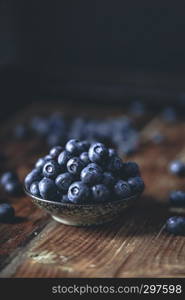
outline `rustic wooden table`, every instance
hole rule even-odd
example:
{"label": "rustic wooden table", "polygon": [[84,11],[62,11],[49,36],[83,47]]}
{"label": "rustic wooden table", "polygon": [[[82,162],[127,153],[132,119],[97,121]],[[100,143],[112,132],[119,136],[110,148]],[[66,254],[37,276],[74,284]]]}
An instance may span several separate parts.
{"label": "rustic wooden table", "polygon": [[[126,212],[112,223],[97,227],[81,228],[62,225],[52,220],[50,216],[32,204],[27,195],[19,198],[6,197],[8,196],[1,190],[1,200],[11,202],[15,208],[17,217],[13,224],[0,224],[0,277],[128,277],[185,277],[185,238],[180,236],[174,236],[166,233],[164,229],[166,218],[171,215],[168,205],[168,195],[170,190],[178,188],[184,188],[185,179],[176,178],[169,173],[167,168],[169,161],[177,157],[185,159],[185,122],[181,121],[171,124],[164,123],[159,114],[149,114],[145,117],[136,118],[135,122],[141,132],[141,150],[128,158],[139,162],[146,185],[146,189],[144,194],[134,207]],[[32,114],[61,110],[67,115],[71,115],[71,105],[61,105],[53,103],[44,105],[34,104],[7,121],[1,129],[1,148],[6,152],[8,159],[0,167],[2,171],[16,169],[22,181],[37,157],[47,152],[41,146],[38,139],[27,141],[16,141],[10,138],[9,134],[10,130],[16,123],[28,119]],[[100,106],[98,110],[96,105],[92,106],[77,105],[72,108],[75,115],[82,114],[101,117],[125,114],[123,107],[116,108]],[[157,129],[166,136],[166,142],[160,145],[155,145],[149,141],[151,136]]]}

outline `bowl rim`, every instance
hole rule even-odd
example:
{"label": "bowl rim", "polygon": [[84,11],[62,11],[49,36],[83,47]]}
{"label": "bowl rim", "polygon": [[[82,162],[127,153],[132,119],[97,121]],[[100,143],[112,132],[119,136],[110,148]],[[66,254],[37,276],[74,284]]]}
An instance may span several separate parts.
{"label": "bowl rim", "polygon": [[118,200],[98,203],[82,204],[69,203],[65,202],[65,203],[54,201],[49,200],[41,198],[32,194],[24,187],[24,192],[30,197],[41,202],[50,204],[54,204],[60,206],[77,207],[82,207],[99,206],[111,204],[117,204],[121,202],[132,200],[138,198],[139,198],[142,193],[143,192],[137,193],[129,197]]}

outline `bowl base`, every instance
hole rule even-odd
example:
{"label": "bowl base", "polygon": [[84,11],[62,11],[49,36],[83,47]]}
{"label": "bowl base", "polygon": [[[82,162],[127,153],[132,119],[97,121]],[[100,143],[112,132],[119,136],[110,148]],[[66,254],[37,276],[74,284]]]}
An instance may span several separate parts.
{"label": "bowl base", "polygon": [[97,222],[97,221],[86,223],[88,222],[81,222],[69,221],[64,218],[59,217],[54,215],[52,215],[52,218],[56,221],[62,224],[71,226],[84,227],[89,226],[87,227],[99,225],[106,223],[108,223],[112,221],[112,219],[113,218],[104,220]]}

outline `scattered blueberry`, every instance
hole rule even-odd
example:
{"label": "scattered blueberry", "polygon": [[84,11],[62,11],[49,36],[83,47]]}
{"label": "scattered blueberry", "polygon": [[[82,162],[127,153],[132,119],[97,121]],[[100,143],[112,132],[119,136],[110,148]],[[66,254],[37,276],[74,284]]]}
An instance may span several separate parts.
{"label": "scattered blueberry", "polygon": [[10,181],[18,181],[18,177],[16,173],[14,172],[9,171],[9,172],[4,173],[1,177],[1,180],[0,181],[2,185],[6,185],[6,183],[8,183]]}
{"label": "scattered blueberry", "polygon": [[173,160],[169,166],[169,170],[172,174],[180,176],[185,176],[185,163],[179,160],[175,160],[174,162]]}
{"label": "scattered blueberry", "polygon": [[83,182],[79,181],[80,182],[74,182],[69,188],[68,193],[68,197],[69,201],[73,202],[74,203],[86,203],[88,200],[90,196],[90,191],[89,187],[85,184]]}
{"label": "scattered blueberry", "polygon": [[167,220],[166,225],[166,230],[170,233],[177,235],[185,235],[185,217],[177,216],[173,216],[175,217],[171,217]]}
{"label": "scattered blueberry", "polygon": [[185,192],[178,190],[174,191],[173,190],[170,194],[170,203],[172,206],[181,207],[185,206]]}
{"label": "scattered blueberry", "polygon": [[4,190],[8,193],[14,196],[19,196],[22,192],[22,186],[20,182],[18,181],[8,181],[4,186]]}
{"label": "scattered blueberry", "polygon": [[110,197],[110,192],[107,186],[103,184],[97,184],[92,187],[92,197],[95,202],[100,202],[107,201]]}
{"label": "scattered blueberry", "polygon": [[100,183],[103,179],[103,172],[100,166],[94,163],[92,163],[86,166],[81,172],[81,180],[85,183],[89,185],[93,185],[97,183]]}
{"label": "scattered blueberry", "polygon": [[0,204],[0,222],[12,222],[13,218],[14,220],[15,213],[14,209],[11,205],[7,203],[2,203],[4,204]]}

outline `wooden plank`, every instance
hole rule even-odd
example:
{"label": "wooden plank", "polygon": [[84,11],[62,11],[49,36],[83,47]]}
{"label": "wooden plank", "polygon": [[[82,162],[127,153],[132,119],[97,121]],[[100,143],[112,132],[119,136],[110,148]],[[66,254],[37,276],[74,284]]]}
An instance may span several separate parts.
{"label": "wooden plank", "polygon": [[[70,227],[52,222],[53,225],[42,232],[35,243],[28,249],[25,260],[20,265],[12,276],[15,277],[113,277],[172,276],[185,276],[185,264],[183,255],[184,247],[184,237],[175,237],[164,232],[164,222],[169,214],[167,200],[168,192],[173,188],[183,186],[183,181],[169,174],[167,167],[169,161],[175,157],[185,145],[182,138],[185,132],[185,124],[178,123],[171,125],[170,130],[168,125],[163,123],[161,118],[146,127],[143,132],[144,142],[141,151],[131,158],[140,163],[147,188],[142,198],[132,210],[131,209],[116,221],[110,224],[106,224],[100,227],[88,228],[82,228]],[[168,137],[168,142],[161,145],[146,144],[147,134],[156,128],[157,121],[159,130]]]}

